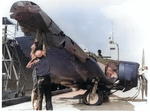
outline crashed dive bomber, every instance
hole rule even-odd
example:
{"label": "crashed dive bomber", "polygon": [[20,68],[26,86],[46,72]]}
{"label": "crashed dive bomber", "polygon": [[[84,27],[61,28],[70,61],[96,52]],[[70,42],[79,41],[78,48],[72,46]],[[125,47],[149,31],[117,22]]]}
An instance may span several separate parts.
{"label": "crashed dive bomber", "polygon": [[[19,1],[15,3],[12,6],[10,11],[11,13],[10,17],[13,19],[17,20],[22,29],[24,33],[30,32],[32,36],[27,38],[33,45],[35,37],[41,45],[45,44],[46,47],[50,65],[51,73],[51,79],[53,83],[61,84],[69,87],[81,89],[86,89],[87,91],[84,95],[83,100],[85,104],[97,105],[102,104],[103,100],[103,98],[108,96],[111,94],[110,90],[114,88],[117,90],[124,90],[126,91],[131,89],[132,88],[137,86],[137,79],[139,63],[119,61],[118,75],[118,78],[108,78],[99,66],[97,62],[86,54],[76,43],[75,41],[74,41],[64,33],[46,13],[36,4],[32,2],[28,1]],[[25,53],[25,50],[29,50],[31,46],[24,46],[25,49],[23,49]],[[19,42],[18,42],[22,48],[23,43]],[[24,54],[28,57],[29,57],[29,54]],[[118,81],[118,83],[114,82]]]}

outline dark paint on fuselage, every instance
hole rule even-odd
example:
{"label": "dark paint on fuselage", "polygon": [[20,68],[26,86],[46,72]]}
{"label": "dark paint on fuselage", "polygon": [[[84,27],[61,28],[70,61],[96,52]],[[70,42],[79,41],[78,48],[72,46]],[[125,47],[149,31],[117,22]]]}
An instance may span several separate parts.
{"label": "dark paint on fuselage", "polygon": [[[87,84],[89,83],[85,81],[84,81],[82,77],[77,71],[77,69],[80,69],[82,71],[88,71],[83,75],[87,75],[85,76],[90,79],[97,77],[100,77],[101,79],[100,83],[101,82],[105,83],[105,81],[107,82],[108,80],[97,63],[96,61],[91,58],[86,60],[87,61],[83,63],[74,55],[73,55],[65,49],[61,49],[54,47],[56,48],[52,48],[48,50],[47,51],[48,57],[49,57],[51,73],[52,73],[51,75],[52,81],[56,82],[61,83],[61,81],[70,81],[75,82],[80,85]],[[78,66],[73,66],[76,65]],[[77,67],[79,68],[76,68]]]}

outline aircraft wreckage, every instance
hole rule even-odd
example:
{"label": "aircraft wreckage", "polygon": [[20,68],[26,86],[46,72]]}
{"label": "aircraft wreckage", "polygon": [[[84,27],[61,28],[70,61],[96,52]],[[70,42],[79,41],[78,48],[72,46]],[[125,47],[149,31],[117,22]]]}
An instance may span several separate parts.
{"label": "aircraft wreckage", "polygon": [[[17,20],[22,29],[25,34],[30,33],[32,36],[16,38],[19,44],[23,51],[24,57],[21,61],[25,61],[25,60],[30,58],[31,46],[34,42],[35,39],[37,39],[40,45],[45,45],[49,58],[50,68],[52,73],[51,78],[52,82],[73,88],[83,89],[88,90],[84,95],[83,100],[85,104],[98,105],[102,104],[104,98],[112,94],[111,90],[121,90],[124,92],[129,90],[137,86],[138,80],[138,72],[139,64],[135,62],[119,61],[114,61],[108,65],[111,66],[106,66],[104,71],[100,66],[98,62],[88,55],[78,46],[76,42],[66,35],[55,23],[38,5],[32,2],[28,1],[20,1],[13,4],[10,11],[12,14],[9,16],[13,19]],[[111,68],[116,75],[115,77],[111,77],[107,76],[107,71],[109,67]],[[144,79],[146,78],[143,76],[141,77]],[[24,66],[25,71],[26,70]]]}

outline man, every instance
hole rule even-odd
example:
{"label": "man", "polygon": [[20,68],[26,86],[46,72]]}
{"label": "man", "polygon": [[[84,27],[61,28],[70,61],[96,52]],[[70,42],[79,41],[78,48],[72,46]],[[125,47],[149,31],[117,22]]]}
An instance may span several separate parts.
{"label": "man", "polygon": [[[37,81],[36,68],[34,68],[32,73],[33,83],[33,89],[31,94],[31,98],[32,108],[34,111],[36,109],[34,105],[34,103],[36,99],[38,94],[37,93]],[[36,38],[35,41],[33,45],[31,47],[31,53],[30,54],[31,58],[31,62],[36,58],[35,54],[36,50],[41,50],[42,48],[43,55],[46,56],[46,49],[44,44],[42,45],[41,46]]]}
{"label": "man", "polygon": [[37,82],[38,88],[38,96],[36,110],[42,110],[42,106],[43,94],[45,94],[46,104],[46,110],[53,110],[51,99],[51,86],[50,71],[50,67],[49,63],[48,58],[45,54],[46,54],[46,51],[38,50],[35,53],[36,59],[34,61],[30,61],[27,65],[26,67],[29,68],[36,68],[37,81],[38,83]]}
{"label": "man", "polygon": [[101,50],[98,50],[98,55],[100,58],[104,58],[103,57],[101,53]]}
{"label": "man", "polygon": [[[36,100],[37,96],[37,81],[36,68],[34,68],[32,73],[33,83],[33,89],[32,90],[31,97],[32,109],[35,110],[34,101]],[[31,47],[31,53],[30,54],[31,58],[31,62],[36,58],[34,54],[35,52],[36,47],[37,47],[35,43],[37,42],[36,38],[35,41],[35,42]]]}

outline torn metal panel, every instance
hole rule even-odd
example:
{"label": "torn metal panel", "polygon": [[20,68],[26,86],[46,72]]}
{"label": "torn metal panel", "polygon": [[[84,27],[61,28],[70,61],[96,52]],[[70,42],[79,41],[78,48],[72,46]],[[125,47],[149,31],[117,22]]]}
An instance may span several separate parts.
{"label": "torn metal panel", "polygon": [[52,22],[52,21],[48,16],[47,18],[47,14],[45,12],[41,11],[39,11],[39,12],[45,23],[48,28]]}
{"label": "torn metal panel", "polygon": [[80,47],[72,40],[68,37],[65,37],[65,48],[70,52],[79,58],[80,61],[85,62],[88,57]]}
{"label": "torn metal panel", "polygon": [[52,34],[58,34],[62,31],[61,30],[56,24],[54,21],[52,21],[49,28],[48,29],[54,33]]}

